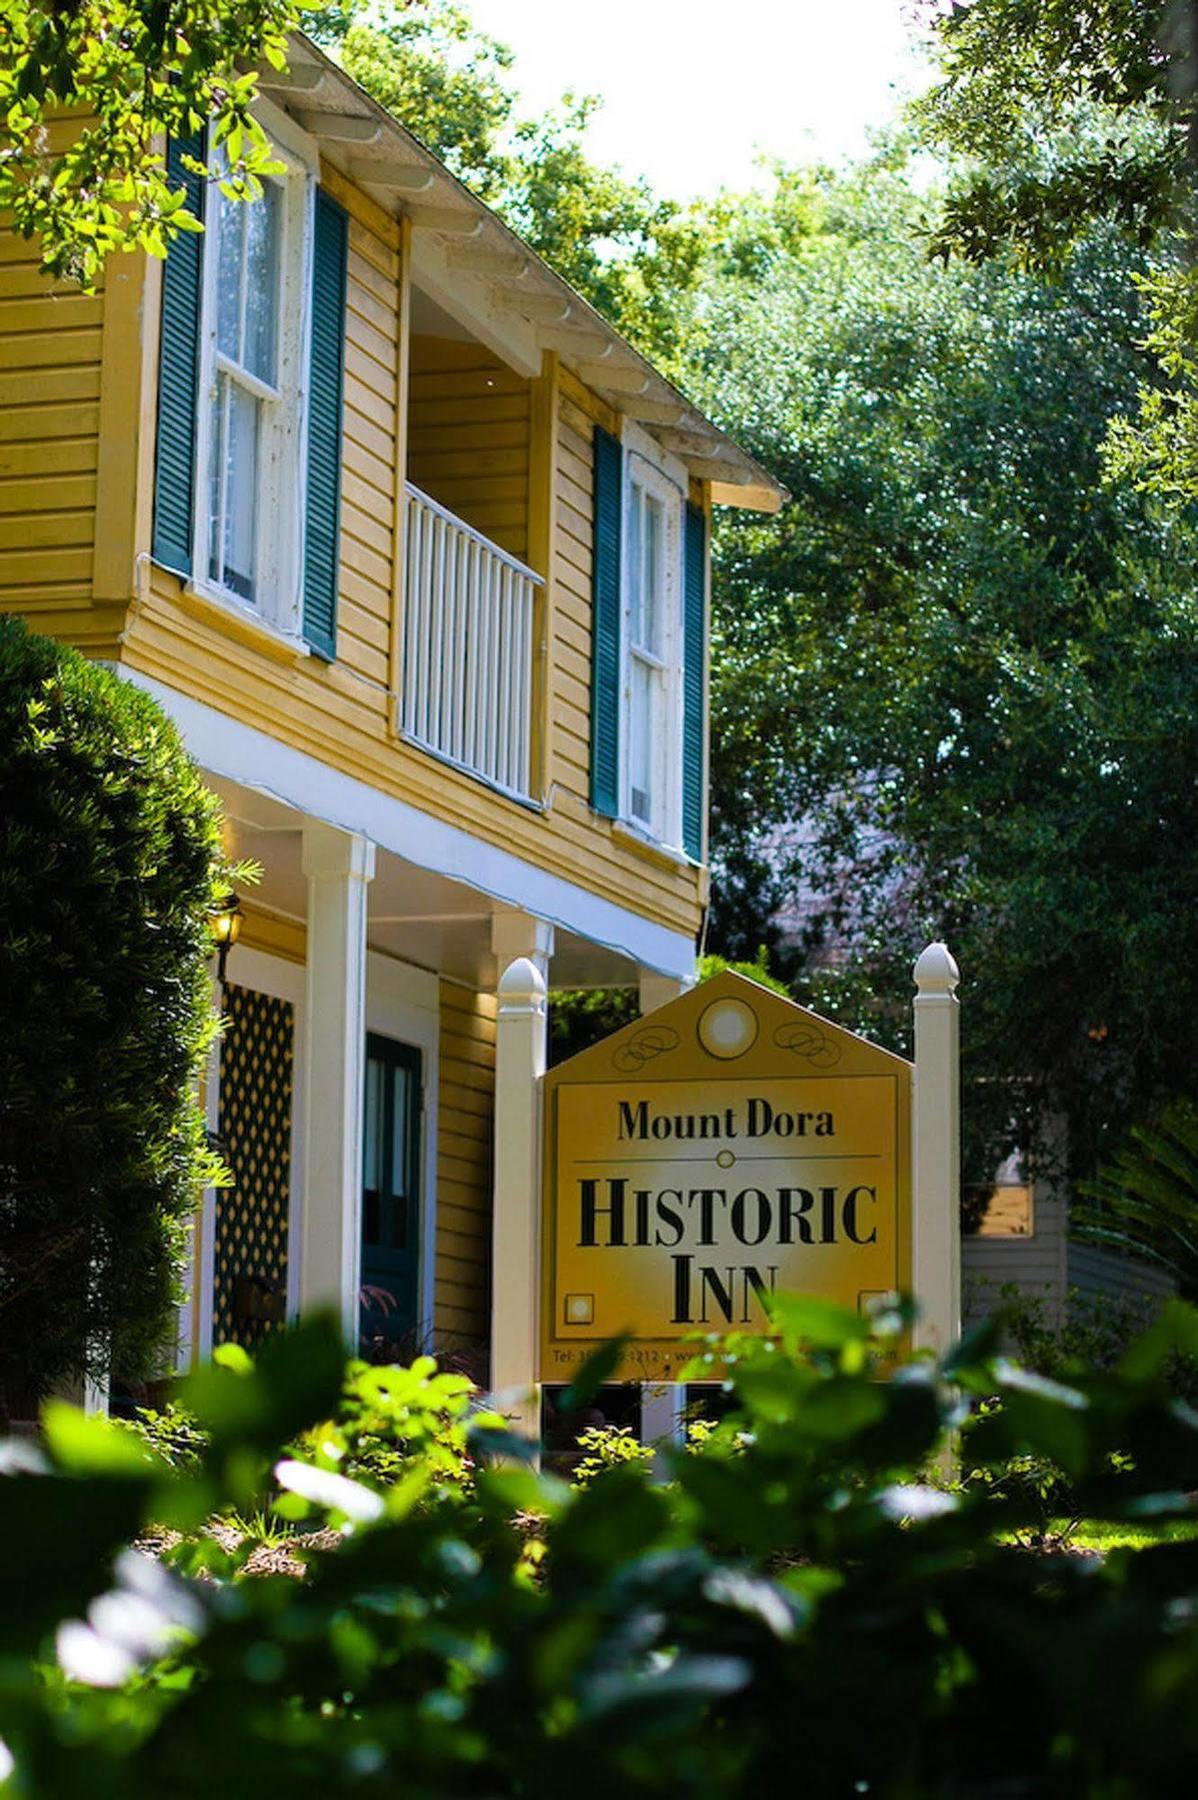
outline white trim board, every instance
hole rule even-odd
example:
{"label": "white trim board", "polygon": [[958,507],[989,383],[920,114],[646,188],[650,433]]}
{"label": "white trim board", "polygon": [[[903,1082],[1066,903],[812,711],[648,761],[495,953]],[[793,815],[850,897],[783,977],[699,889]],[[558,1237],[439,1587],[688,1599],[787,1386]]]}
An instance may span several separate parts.
{"label": "white trim board", "polygon": [[198,701],[137,670],[117,664],[119,674],[154,697],[177,726],[189,751],[206,770],[272,796],[303,814],[362,835],[385,850],[631,959],[643,968],[689,982],[694,978],[695,954],[692,937],[660,925],[476,837],[454,825],[377,789]]}

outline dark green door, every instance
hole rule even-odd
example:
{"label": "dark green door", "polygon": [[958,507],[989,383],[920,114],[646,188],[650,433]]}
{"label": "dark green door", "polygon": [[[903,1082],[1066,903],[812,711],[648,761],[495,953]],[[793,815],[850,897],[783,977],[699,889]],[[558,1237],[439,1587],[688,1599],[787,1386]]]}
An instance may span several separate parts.
{"label": "dark green door", "polygon": [[421,1051],[408,1045],[370,1034],[367,1040],[365,1092],[360,1330],[363,1353],[374,1360],[413,1350],[418,1321],[422,1067]]}

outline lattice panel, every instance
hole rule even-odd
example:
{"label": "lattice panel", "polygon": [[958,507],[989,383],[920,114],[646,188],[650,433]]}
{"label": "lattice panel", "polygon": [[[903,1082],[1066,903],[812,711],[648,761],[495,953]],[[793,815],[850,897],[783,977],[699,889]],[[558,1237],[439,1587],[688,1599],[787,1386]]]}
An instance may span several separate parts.
{"label": "lattice panel", "polygon": [[219,1130],[224,1158],[234,1178],[234,1186],[217,1192],[215,1216],[214,1345],[235,1340],[250,1350],[283,1323],[287,1280],[288,1220],[291,1173],[294,1020],[292,1004],[249,989],[229,985],[225,999],[225,1026],[220,1045]]}

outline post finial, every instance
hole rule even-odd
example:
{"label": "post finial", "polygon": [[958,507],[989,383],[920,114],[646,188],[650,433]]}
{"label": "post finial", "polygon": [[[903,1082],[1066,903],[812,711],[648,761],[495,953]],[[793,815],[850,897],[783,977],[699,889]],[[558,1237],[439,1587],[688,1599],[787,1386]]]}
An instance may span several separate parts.
{"label": "post finial", "polygon": [[953,996],[959,982],[959,969],[946,944],[940,941],[935,941],[926,946],[914,964],[913,974],[918,996],[931,995],[942,995]]}
{"label": "post finial", "polygon": [[544,1006],[547,990],[544,977],[533,961],[526,957],[517,957],[503,970],[498,983],[498,996],[500,1007],[507,1010],[529,1007],[536,1009]]}

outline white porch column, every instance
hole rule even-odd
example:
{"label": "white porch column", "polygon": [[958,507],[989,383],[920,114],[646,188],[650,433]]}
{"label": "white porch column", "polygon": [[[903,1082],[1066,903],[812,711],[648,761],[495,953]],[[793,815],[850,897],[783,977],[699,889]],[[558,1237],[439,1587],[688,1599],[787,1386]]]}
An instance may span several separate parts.
{"label": "white porch column", "polygon": [[683,981],[642,967],[639,972],[639,1008],[642,1015],[649,1013],[677,998],[693,985],[693,981]]}
{"label": "white porch column", "polygon": [[915,1346],[943,1353],[960,1334],[960,1284],[959,1013],[956,991],[960,972],[946,945],[938,942],[926,946],[913,967],[916,992],[914,1003],[915,1070],[913,1079],[912,1256],[913,1289],[921,1310],[913,1335]]}
{"label": "white porch column", "polygon": [[497,960],[500,977],[512,962],[519,958],[526,958],[532,963],[547,986],[549,975],[549,964],[553,954],[555,937],[553,925],[524,911],[509,909],[494,913],[491,923],[491,948]]}
{"label": "white porch column", "polygon": [[305,1046],[302,1227],[299,1294],[301,1312],[332,1307],[340,1318],[347,1344],[357,1346],[361,1242],[362,1130],[366,1024],[365,1001],[367,890],[374,872],[375,846],[362,836],[309,819],[303,831],[303,868],[308,887]]}
{"label": "white porch column", "polygon": [[503,968],[498,984],[492,1272],[491,1388],[515,1429],[534,1440],[540,1436],[540,1387],[536,1380],[540,1300],[541,1156],[541,1078],[546,1068],[547,1013],[545,976],[530,956],[522,955]]}
{"label": "white porch column", "polygon": [[[641,1386],[641,1440],[647,1444],[680,1442],[684,1433],[683,1418],[686,1401],[685,1384],[672,1382],[643,1382]],[[639,971],[639,1007],[642,1015],[650,1013],[686,992],[692,984],[643,968]]]}

